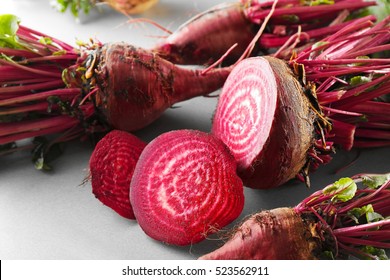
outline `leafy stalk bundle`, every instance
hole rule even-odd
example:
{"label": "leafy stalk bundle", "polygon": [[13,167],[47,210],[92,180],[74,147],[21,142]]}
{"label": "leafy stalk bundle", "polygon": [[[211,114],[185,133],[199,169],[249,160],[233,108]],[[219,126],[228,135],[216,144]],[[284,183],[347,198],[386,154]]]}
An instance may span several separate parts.
{"label": "leafy stalk bundle", "polygon": [[390,249],[390,174],[360,174],[349,178],[343,178],[310,195],[293,208],[280,208],[259,212],[248,217],[233,230],[228,241],[220,248],[200,258],[203,259],[346,259],[352,257],[362,259],[387,259],[385,249]]}
{"label": "leafy stalk bundle", "polygon": [[387,55],[386,51],[390,50],[390,16],[375,25],[368,17],[364,17],[340,30],[334,34],[297,54],[290,61],[290,65],[302,84],[305,93],[311,101],[312,109],[319,115],[315,124],[317,132],[321,137],[314,146],[318,148],[310,151],[310,155],[321,163],[322,152],[326,154],[333,144],[340,146],[348,151],[353,147],[377,147],[390,145],[390,104],[386,101],[386,97],[390,92],[390,59]]}
{"label": "leafy stalk bundle", "polygon": [[[350,254],[357,257],[373,259],[378,258],[387,258],[383,250],[390,248],[390,181],[390,174],[360,174],[349,178],[343,178],[304,199],[301,203],[294,207],[295,211],[301,215],[313,213],[318,220],[318,225],[317,232],[330,233],[336,244],[332,251],[325,251],[324,253],[331,257],[344,258]],[[357,184],[362,183],[363,188],[358,189]]]}
{"label": "leafy stalk bundle", "polygon": [[376,1],[320,0],[316,1],[310,0],[302,0],[250,1],[250,5],[247,0],[240,0],[245,5],[249,5],[245,12],[248,19],[256,24],[260,24],[265,20],[269,13],[273,8],[274,3],[276,3],[272,12],[270,23],[267,28],[268,32],[264,33],[259,40],[259,45],[267,49],[281,46],[292,41],[294,39],[299,41],[295,43],[303,45],[311,41],[315,41],[329,35],[342,28],[352,19],[357,16],[358,18],[363,13],[362,8],[368,7],[376,5]]}
{"label": "leafy stalk bundle", "polygon": [[[2,15],[0,19],[1,32],[0,43],[0,51],[1,55],[0,66],[1,75],[0,82],[0,146],[3,153],[17,149],[16,144],[17,140],[36,137],[33,144],[26,147],[35,149],[34,156],[38,168],[44,168],[43,156],[51,148],[56,146],[56,144],[76,138],[85,133],[84,123],[95,121],[90,118],[94,115],[94,108],[93,103],[79,104],[83,93],[82,88],[71,86],[67,87],[63,79],[63,74],[66,69],[77,64],[80,53],[70,45],[41,33],[19,25],[19,19],[12,15]],[[40,136],[53,134],[64,132],[50,142]],[[94,131],[94,126],[87,126]]]}

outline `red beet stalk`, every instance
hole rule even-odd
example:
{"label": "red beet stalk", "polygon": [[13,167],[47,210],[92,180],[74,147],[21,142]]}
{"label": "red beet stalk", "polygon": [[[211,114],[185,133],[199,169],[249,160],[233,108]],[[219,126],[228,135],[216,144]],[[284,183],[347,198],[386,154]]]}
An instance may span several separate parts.
{"label": "red beet stalk", "polygon": [[[369,147],[386,146],[390,144],[390,130],[389,123],[390,117],[389,104],[384,97],[389,94],[390,74],[390,60],[386,54],[390,47],[390,16],[375,25],[365,18],[360,19],[319,43],[314,48],[303,50],[290,62],[293,68],[298,69],[300,65],[304,67],[304,78],[308,84],[315,84],[316,88],[315,93],[320,107],[326,118],[333,123],[333,130],[327,131],[329,139],[349,150],[353,147]],[[350,132],[350,137],[338,137],[337,132],[342,130]]]}
{"label": "red beet stalk", "polygon": [[385,249],[390,249],[390,174],[362,174],[349,178],[343,178],[319,191],[315,192],[293,208],[279,208],[271,210],[265,210],[248,217],[229,234],[227,242],[223,246],[208,254],[204,255],[199,259],[277,259],[281,260],[294,259],[346,259],[350,258],[367,259],[387,259]]}
{"label": "red beet stalk", "polygon": [[[344,26],[354,16],[359,17],[358,11],[366,7],[376,5],[376,1],[368,1],[358,0],[354,1],[346,0],[327,1],[326,3],[315,4],[311,1],[290,0],[268,1],[253,1],[243,0],[236,3],[226,3],[218,5],[196,16],[185,23],[174,32],[156,45],[155,49],[163,57],[175,63],[182,64],[196,64],[201,65],[214,63],[228,51],[233,45],[238,44],[229,54],[223,62],[227,64],[235,62],[242,54],[250,43],[261,26],[266,22],[266,26],[252,53],[271,54],[281,48],[280,52],[287,60],[291,55],[293,49],[309,45],[335,32]],[[347,18],[348,14],[352,17]]]}
{"label": "red beet stalk", "polygon": [[297,176],[309,184],[308,177],[309,171],[314,170],[320,165],[329,162],[335,146],[348,150],[352,147],[378,146],[386,146],[390,145],[389,105],[380,99],[389,92],[390,75],[389,71],[390,58],[380,57],[384,50],[389,50],[389,18],[375,25],[366,17],[350,24],[314,47],[301,52],[288,63],[273,57],[260,57],[245,59],[237,65],[229,76],[220,95],[213,121],[212,132],[224,142],[232,152],[238,163],[238,171],[246,186],[254,188],[269,188],[278,186]]}
{"label": "red beet stalk", "polygon": [[[20,27],[7,31],[9,39],[1,49],[0,70],[2,74],[0,78],[0,145],[6,145],[7,151],[18,140],[56,134],[56,139],[52,140],[50,145],[113,128],[129,131],[138,130],[148,125],[161,115],[163,111],[177,102],[197,96],[206,95],[220,88],[231,70],[227,68],[214,69],[203,75],[201,69],[191,69],[179,67],[161,58],[155,53],[123,43],[109,43],[91,42],[76,49],[65,43],[24,26]],[[4,15],[4,22],[9,21],[11,26],[18,26],[18,19],[11,15]]]}
{"label": "red beet stalk", "polygon": [[236,174],[236,162],[225,145],[211,134],[193,130],[177,130],[162,134],[149,143],[143,151],[135,168],[130,187],[130,199],[137,221],[146,234],[155,239],[166,243],[183,246],[196,243],[205,239],[207,235],[215,232],[230,223],[239,216],[243,208],[244,198],[242,181]]}

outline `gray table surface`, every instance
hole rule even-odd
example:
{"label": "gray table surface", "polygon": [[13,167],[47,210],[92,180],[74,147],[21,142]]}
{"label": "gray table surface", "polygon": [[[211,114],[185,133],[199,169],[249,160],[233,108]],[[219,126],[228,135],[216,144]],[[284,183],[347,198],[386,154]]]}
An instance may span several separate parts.
{"label": "gray table surface", "polygon": [[[69,144],[64,155],[55,164],[53,173],[43,173],[35,170],[29,159],[29,153],[14,154],[0,158],[0,259],[173,259],[194,259],[220,245],[219,241],[207,240],[193,246],[179,247],[165,245],[153,240],[144,234],[136,222],[123,219],[110,209],[104,206],[92,195],[90,184],[80,185],[87,173],[88,163],[92,148],[89,144],[76,141]],[[71,44],[77,39],[86,41],[90,38],[98,38],[101,42],[126,41],[142,47],[149,47],[159,40],[155,37],[165,34],[161,31],[146,23],[131,26],[126,24],[126,17],[104,7],[102,13],[94,13],[77,23],[69,14],[59,14],[50,5],[48,0],[0,0],[0,13],[14,13],[22,19],[22,24],[63,40]],[[355,159],[359,151],[344,152],[338,151],[331,163],[322,167],[311,176],[312,186],[309,190],[303,184],[294,181],[272,190],[259,190],[245,189],[246,200],[244,210],[240,218],[259,210],[283,206],[292,206],[311,193],[341,177],[363,172],[390,172],[390,148],[360,150],[360,155],[352,166],[337,172]],[[173,129],[190,128],[206,131],[210,130],[212,116],[217,98],[196,98],[179,104],[177,108],[168,110],[158,121],[136,134],[147,142],[162,133]],[[220,2],[215,0],[187,1],[161,0],[158,6],[143,15],[173,30],[190,17]]]}

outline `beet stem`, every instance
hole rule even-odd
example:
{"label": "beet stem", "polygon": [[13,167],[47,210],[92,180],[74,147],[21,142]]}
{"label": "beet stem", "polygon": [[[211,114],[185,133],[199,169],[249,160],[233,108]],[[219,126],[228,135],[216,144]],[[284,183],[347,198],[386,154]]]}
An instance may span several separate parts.
{"label": "beet stem", "polygon": [[278,0],[274,0],[274,2],[270,10],[271,11],[268,11],[266,16],[260,28],[245,51],[244,51],[242,55],[235,64],[236,64],[242,60],[243,59],[249,57],[253,50],[257,41],[258,41],[267,26],[268,23],[275,11],[276,6],[278,2]]}

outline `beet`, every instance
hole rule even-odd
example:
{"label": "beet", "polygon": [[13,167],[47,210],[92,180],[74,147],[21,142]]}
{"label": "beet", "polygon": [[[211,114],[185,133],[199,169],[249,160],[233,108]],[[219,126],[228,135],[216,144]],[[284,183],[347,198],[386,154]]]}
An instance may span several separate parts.
{"label": "beet", "polygon": [[210,64],[217,60],[232,46],[237,43],[238,44],[224,61],[224,63],[231,64],[239,58],[249,44],[256,33],[258,27],[247,19],[243,4],[237,3],[224,3],[197,15],[179,27],[178,29],[165,39],[157,44],[154,49],[162,57],[174,63],[181,64],[193,64],[197,65]]}
{"label": "beet", "polygon": [[[354,17],[360,17],[359,13],[363,8],[376,5],[375,1],[356,0],[322,1],[315,3],[311,1],[290,0],[268,1],[254,1],[242,0],[235,3],[223,3],[215,6],[195,16],[182,25],[165,39],[157,43],[154,49],[164,58],[178,64],[197,65],[213,64],[227,52],[233,45],[237,45],[222,62],[226,65],[232,64],[238,60],[264,23],[266,23],[262,35],[255,43],[252,55],[266,55],[277,54],[279,58],[288,60],[296,48],[302,48],[315,43],[343,28],[348,22],[352,22]],[[354,14],[348,18],[348,14]]]}
{"label": "beet", "polygon": [[177,130],[162,134],[149,143],[142,153],[136,166],[130,188],[130,198],[137,221],[146,234],[157,240],[176,245],[187,245],[199,242],[208,235],[227,225],[239,216],[243,208],[244,202],[243,187],[242,182],[235,172],[236,168],[235,160],[222,142],[210,134],[193,130]]}
{"label": "beet", "polygon": [[301,86],[288,66],[284,61],[269,57],[257,57],[244,60],[236,66],[226,82],[220,95],[216,112],[213,120],[212,133],[219,138],[228,146],[238,163],[238,171],[246,186],[257,188],[270,188],[281,184],[296,176],[306,163],[307,153],[313,142],[314,128],[313,124],[315,116],[310,109],[309,101],[304,94]]}
{"label": "beet", "polygon": [[230,72],[230,68],[222,68],[211,70],[205,75],[201,75],[202,69],[191,69],[179,67],[172,63],[159,57],[156,53],[124,43],[104,44],[100,49],[96,50],[96,67],[91,78],[91,86],[98,88],[96,103],[99,111],[104,115],[104,119],[114,128],[129,131],[135,131],[148,125],[158,118],[164,111],[178,102],[202,95],[206,95],[220,88]]}
{"label": "beet", "polygon": [[385,249],[390,248],[390,237],[389,233],[390,225],[390,173],[386,174],[359,174],[352,177],[341,178],[337,181],[321,190],[314,192],[294,207],[283,207],[270,210],[263,210],[247,217],[227,234],[227,240],[221,247],[199,258],[204,260],[217,259],[246,259],[300,260],[315,259],[347,259],[351,257],[361,259],[387,259]]}
{"label": "beet", "polygon": [[213,121],[212,132],[228,146],[238,163],[238,172],[246,186],[254,188],[270,188],[278,186],[295,177],[305,181],[309,185],[309,172],[330,161],[332,153],[338,148],[349,150],[353,147],[378,147],[390,145],[389,106],[384,97],[389,91],[390,86],[389,58],[384,54],[389,48],[390,17],[376,24],[371,21],[372,17],[364,17],[356,20],[323,41],[298,53],[287,62],[273,57],[257,57],[245,59],[238,63],[228,78],[220,95]]}
{"label": "beet", "polygon": [[246,260],[259,259],[266,260],[280,260],[293,259],[297,260],[312,259],[317,259],[313,253],[317,248],[316,240],[310,231],[309,225],[315,221],[305,220],[291,208],[277,208],[272,210],[266,210],[252,215],[240,224],[237,228],[233,230],[229,239],[222,247],[199,258],[204,260],[211,259],[223,259]]}
{"label": "beet", "polygon": [[146,144],[134,135],[123,131],[113,130],[103,137],[97,144],[91,156],[89,164],[91,184],[92,184],[92,191],[96,198],[122,216],[129,219],[135,219],[135,217],[130,202],[130,183],[134,170],[139,157]]}

